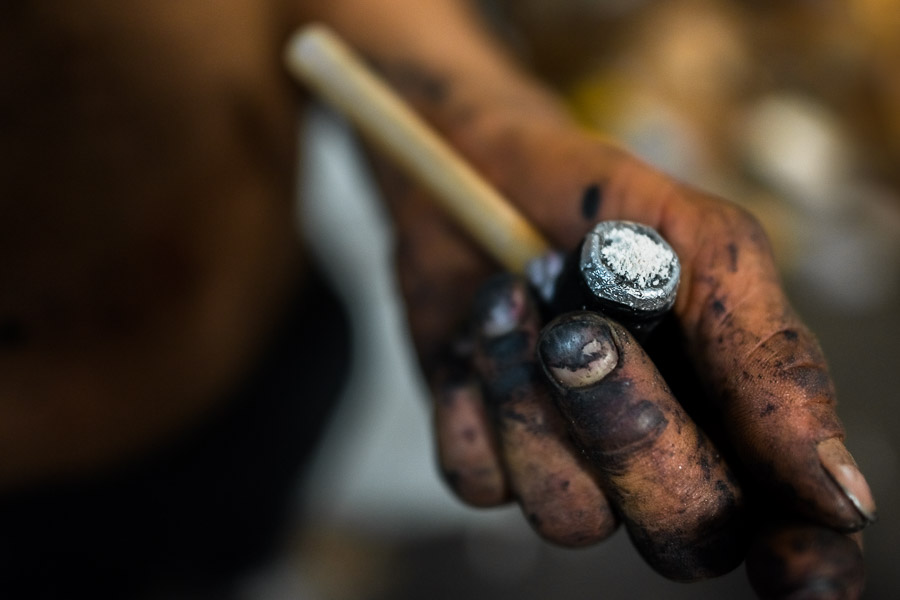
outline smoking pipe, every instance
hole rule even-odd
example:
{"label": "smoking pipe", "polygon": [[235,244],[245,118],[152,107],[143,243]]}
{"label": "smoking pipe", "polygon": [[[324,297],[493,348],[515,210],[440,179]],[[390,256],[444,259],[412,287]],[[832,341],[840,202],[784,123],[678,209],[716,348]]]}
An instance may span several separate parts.
{"label": "smoking pipe", "polygon": [[652,227],[624,221],[600,221],[569,257],[551,248],[542,235],[432,129],[330,29],[317,23],[302,28],[289,39],[284,58],[289,72],[357,126],[365,138],[390,156],[398,165],[432,192],[433,197],[480,245],[508,270],[526,275],[544,304],[545,313],[554,314],[581,309],[600,311],[624,324],[641,340],[673,305],[680,275],[679,260],[666,241]]}

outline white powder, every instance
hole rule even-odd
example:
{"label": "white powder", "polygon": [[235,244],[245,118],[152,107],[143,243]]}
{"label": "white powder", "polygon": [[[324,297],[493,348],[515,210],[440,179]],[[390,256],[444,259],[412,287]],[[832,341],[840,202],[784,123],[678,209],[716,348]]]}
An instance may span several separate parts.
{"label": "white powder", "polygon": [[606,242],[601,251],[604,262],[612,272],[641,288],[659,285],[664,278],[668,276],[674,256],[670,250],[649,237],[628,228],[619,228],[609,232],[606,237]]}

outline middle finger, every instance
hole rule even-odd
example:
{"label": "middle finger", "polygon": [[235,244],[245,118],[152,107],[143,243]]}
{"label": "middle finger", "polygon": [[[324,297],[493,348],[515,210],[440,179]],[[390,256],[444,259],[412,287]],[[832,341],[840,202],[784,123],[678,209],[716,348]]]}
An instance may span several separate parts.
{"label": "middle finger", "polygon": [[564,314],[546,327],[538,345],[543,369],[556,387],[558,407],[568,423],[572,437],[601,476],[606,491],[620,511],[631,538],[648,563],[660,573],[672,579],[690,580],[719,575],[735,567],[744,556],[744,543],[741,493],[722,457],[672,395],[650,359],[623,327],[592,312]]}

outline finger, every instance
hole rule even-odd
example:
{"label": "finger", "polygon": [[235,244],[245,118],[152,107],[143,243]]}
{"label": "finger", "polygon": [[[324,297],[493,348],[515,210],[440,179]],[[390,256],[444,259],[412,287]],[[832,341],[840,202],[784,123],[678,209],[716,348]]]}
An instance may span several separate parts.
{"label": "finger", "polygon": [[482,335],[479,346],[477,364],[484,383],[485,398],[498,430],[501,450],[513,493],[534,529],[545,539],[566,546],[583,546],[606,538],[616,529],[617,521],[595,477],[579,453],[569,441],[565,424],[553,403],[536,361],[536,343],[540,326],[539,316],[523,281],[507,274],[491,279],[480,292],[476,301],[476,312]]}
{"label": "finger", "polygon": [[396,221],[398,242],[396,256],[400,286],[407,304],[412,338],[435,399],[434,421],[439,464],[445,480],[462,501],[477,506],[493,506],[509,501],[509,492],[493,432],[484,408],[479,384],[473,378],[470,349],[448,348],[447,340],[458,338],[456,329],[465,318],[464,310],[470,305],[477,285],[486,271],[483,255],[437,210],[422,189],[382,161],[375,161],[376,172],[389,197]]}
{"label": "finger", "polygon": [[[842,442],[844,432],[835,410],[835,394],[823,353],[811,332],[804,326],[782,293],[763,232],[755,222],[741,214],[725,214],[718,217],[732,222],[718,226],[721,239],[711,245],[695,272],[703,274],[703,279],[695,278],[692,292],[698,306],[687,310],[688,339],[718,403],[717,407],[743,464],[773,497],[790,501],[799,513],[836,529],[856,531],[875,519],[875,504],[868,486]],[[699,311],[695,319],[690,312]]]}
{"label": "finger", "polygon": [[[564,247],[575,246],[588,225],[586,206],[596,207],[590,218],[634,220],[656,228],[678,254],[682,264],[682,279],[674,310],[685,338],[685,351],[703,378],[716,414],[744,467],[773,501],[791,507],[800,515],[845,531],[858,530],[875,519],[876,510],[871,491],[842,442],[844,432],[835,411],[835,397],[825,360],[816,340],[794,312],[784,294],[765,233],[752,217],[733,205],[677,183],[622,152],[611,150],[603,144],[594,154],[583,142],[581,151],[558,149],[545,155],[570,154],[570,160],[546,161],[547,179],[540,178],[540,166],[522,171],[531,175],[512,182],[513,197],[540,218],[551,238]],[[539,213],[541,197],[561,198]]]}
{"label": "finger", "polygon": [[449,486],[462,501],[474,506],[485,507],[499,505],[509,501],[509,491],[496,440],[484,406],[480,386],[473,376],[471,361],[457,352],[448,353],[445,361],[435,374],[434,392],[435,402],[434,419],[437,447],[441,473]]}
{"label": "finger", "polygon": [[859,542],[851,537],[820,526],[794,523],[776,526],[766,531],[755,540],[747,556],[746,567],[749,580],[756,593],[763,599],[854,600],[861,597],[864,585],[864,571],[862,554]]}
{"label": "finger", "polygon": [[568,423],[573,439],[604,478],[605,488],[620,512],[634,543],[650,565],[660,573],[673,579],[689,580],[718,575],[735,568],[743,557],[744,541],[741,492],[717,451],[681,408],[642,349],[622,327],[592,312],[566,314],[552,322],[541,335],[539,349],[542,366],[557,389],[557,404]]}

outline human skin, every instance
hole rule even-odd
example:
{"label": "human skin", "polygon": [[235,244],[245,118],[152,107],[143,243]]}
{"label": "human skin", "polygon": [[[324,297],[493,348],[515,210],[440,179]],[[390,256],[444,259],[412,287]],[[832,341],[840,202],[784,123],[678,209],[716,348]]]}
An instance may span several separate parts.
{"label": "human skin", "polygon": [[[572,123],[553,96],[516,68],[463,4],[447,0],[179,3],[130,2],[18,3],[3,9],[0,66],[7,88],[0,109],[12,117],[0,143],[0,275],[5,284],[0,291],[0,489],[63,477],[75,477],[139,455],[201,419],[248,367],[285,303],[304,260],[291,224],[295,110],[304,97],[279,66],[282,45],[293,28],[314,18],[328,22],[362,52],[437,129],[560,248],[572,249],[597,219],[624,218],[652,225],[668,239],[683,261],[683,283],[674,312],[693,366],[705,376],[709,412],[740,463],[729,466],[705,449],[706,463],[737,499],[742,495],[726,474],[740,467],[747,489],[772,498],[773,511],[843,531],[861,528],[867,519],[835,482],[845,481],[867,513],[875,510],[866,486],[839,443],[842,434],[821,352],[784,300],[764,236],[752,218],[720,200],[682,186]],[[530,333],[512,358],[482,333],[457,344],[458,327],[470,319],[477,288],[497,267],[430,203],[423,191],[381,162],[380,171],[398,230],[397,264],[414,340],[436,395],[436,433],[444,469],[461,498],[481,506],[519,499],[540,534],[559,543],[581,545],[605,538],[622,518],[651,564],[658,559],[644,507],[627,503],[627,494],[661,495],[655,473],[643,467],[618,473],[597,454],[585,461],[580,452],[596,440],[574,436],[561,408],[569,386],[539,373],[554,368],[538,350],[542,322],[516,325]],[[624,333],[618,333],[620,368],[636,381],[662,380]],[[492,402],[482,401],[501,360],[531,361],[533,379],[494,389]],[[547,423],[543,438],[496,415],[512,393],[529,419]],[[651,402],[673,423],[686,419],[669,393],[658,389]],[[687,419],[678,437],[663,431],[688,459],[686,441],[706,439]],[[688,572],[659,561],[665,574],[682,580],[713,574],[706,565]],[[708,489],[702,468],[685,480],[686,498]],[[733,505],[707,501],[711,511],[685,522],[689,529]],[[597,396],[622,374],[615,371],[595,383]],[[548,474],[565,474],[568,485],[544,486]],[[671,476],[672,462],[660,459],[661,471]],[[508,306],[501,292],[493,301]]]}
{"label": "human skin", "polygon": [[[619,394],[619,402],[642,407],[614,423],[636,439],[624,473],[615,473],[623,461],[589,451],[597,436],[579,427],[586,414],[573,414],[568,398],[577,386],[534,375],[537,369],[552,373],[547,357],[567,349],[563,340],[538,352],[539,338],[546,344],[558,323],[541,336],[514,284],[486,307],[477,289],[484,276],[497,270],[454,224],[432,208],[424,191],[385,164],[379,169],[398,227],[397,261],[414,340],[436,399],[435,417],[440,459],[450,484],[463,499],[482,506],[517,499],[539,534],[557,543],[580,545],[605,537],[621,517],[644,556],[661,572],[676,579],[690,579],[733,568],[735,561],[669,568],[657,548],[667,546],[679,525],[653,534],[639,524],[651,522],[650,513],[695,509],[690,498],[708,503],[687,529],[702,523],[728,523],[731,512],[749,511],[748,522],[778,518],[805,520],[841,532],[857,531],[874,519],[875,505],[868,487],[842,443],[843,429],[834,411],[834,392],[822,352],[785,297],[764,231],[750,215],[732,204],[682,184],[646,166],[615,145],[575,126],[556,100],[519,70],[461,4],[440,1],[412,10],[400,0],[392,0],[355,21],[364,7],[343,3],[323,12],[403,96],[562,250],[573,250],[596,220],[625,218],[655,227],[675,249],[682,263],[682,279],[669,338],[653,344],[671,355],[686,355],[700,383],[680,403],[691,407],[708,437],[681,411],[655,369],[624,331],[612,335],[623,362],[585,391],[599,411],[604,399],[617,397],[610,389],[627,378],[632,386]],[[699,471],[684,475],[682,505],[670,498],[678,460]],[[860,594],[862,570],[844,569],[857,579],[834,584],[848,598]],[[571,495],[544,483],[569,477],[583,483]],[[558,434],[558,415],[548,409],[548,395],[568,423],[566,435]],[[485,315],[506,324],[488,326],[509,340],[483,334]],[[567,514],[580,514],[585,503],[597,507],[583,521],[559,518]],[[399,15],[412,26],[400,33],[391,29],[389,23]],[[659,430],[646,427],[656,410],[666,415]],[[705,478],[724,482],[712,492],[701,492]],[[656,382],[652,399],[637,381]],[[643,445],[656,450],[656,457],[636,456]],[[476,306],[474,325],[465,308],[474,300]],[[688,450],[697,446],[714,449],[697,455]],[[647,501],[644,508],[629,501],[636,495]],[[728,554],[725,534],[718,549]],[[665,439],[670,458],[659,448]],[[647,475],[629,477],[631,468]],[[599,490],[608,503],[595,500]]]}

